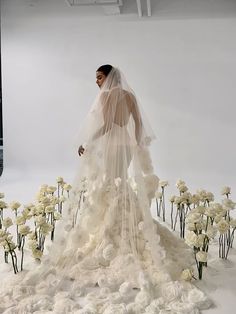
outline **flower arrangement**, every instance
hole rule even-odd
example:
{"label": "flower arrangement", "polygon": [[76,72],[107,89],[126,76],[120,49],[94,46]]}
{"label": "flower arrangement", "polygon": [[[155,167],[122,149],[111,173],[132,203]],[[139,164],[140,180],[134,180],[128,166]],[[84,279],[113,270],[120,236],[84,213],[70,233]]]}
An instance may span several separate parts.
{"label": "flower arrangement", "polygon": [[[8,204],[4,201],[5,196],[4,193],[0,193],[0,246],[2,246],[4,251],[4,259],[7,264],[10,256],[15,275],[19,270],[23,271],[25,243],[27,242],[29,248],[34,258],[39,261],[43,254],[45,241],[47,236],[50,235],[50,240],[54,240],[56,221],[62,217],[63,204],[67,199],[63,194],[66,190],[68,198],[70,194],[71,185],[65,183],[62,177],[57,177],[57,187],[45,184],[41,186],[36,196],[36,202],[22,206],[19,202],[15,201]],[[14,213],[15,218],[14,221],[9,217],[4,218],[4,212],[7,208],[11,209]],[[15,229],[15,237],[10,231],[10,229]],[[33,225],[33,228],[29,227]]]}

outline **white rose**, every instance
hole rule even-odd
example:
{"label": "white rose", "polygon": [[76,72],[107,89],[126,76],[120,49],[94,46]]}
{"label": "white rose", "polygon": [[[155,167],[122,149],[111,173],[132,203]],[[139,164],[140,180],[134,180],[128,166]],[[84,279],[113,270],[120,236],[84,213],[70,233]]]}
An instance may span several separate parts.
{"label": "white rose", "polygon": [[41,258],[43,254],[43,252],[41,250],[37,249],[33,249],[32,252],[33,257],[36,259],[41,259]]}
{"label": "white rose", "polygon": [[37,226],[40,226],[46,223],[46,218],[42,216],[37,216],[39,217],[35,217],[35,221]]}
{"label": "white rose", "polygon": [[60,220],[62,216],[59,212],[54,212],[54,220]]}
{"label": "white rose", "polygon": [[46,206],[45,209],[45,213],[50,213],[54,212],[55,208],[53,205],[48,205],[50,206]]}
{"label": "white rose", "polygon": [[185,185],[180,185],[178,188],[181,193],[185,193],[184,192],[188,191],[188,187]]}
{"label": "white rose", "polygon": [[196,205],[199,205],[200,199],[199,195],[197,194],[193,194],[192,197],[192,203]]}
{"label": "white rose", "polygon": [[147,292],[149,291],[142,290],[136,295],[135,300],[135,302],[143,306],[143,307],[147,306],[150,302],[151,301],[151,297],[149,293]]}
{"label": "white rose", "polygon": [[206,200],[210,201],[208,202],[214,201],[214,196],[212,192],[207,192],[206,195]]}
{"label": "white rose", "polygon": [[159,186],[163,188],[169,185],[168,181],[160,181],[159,185],[161,185]]}
{"label": "white rose", "polygon": [[38,246],[37,241],[35,240],[29,240],[28,243],[28,247],[32,250],[36,250]]}
{"label": "white rose", "polygon": [[176,187],[179,188],[179,186],[185,185],[185,181],[179,179],[176,183]]}
{"label": "white rose", "polygon": [[65,181],[64,180],[63,177],[57,177],[57,180],[56,178],[57,183],[61,183]]}
{"label": "white rose", "polygon": [[53,230],[53,226],[47,223],[45,223],[40,226],[40,231],[42,234],[42,235],[46,236],[48,234]]}
{"label": "white rose", "polygon": [[20,225],[19,228],[19,232],[20,234],[25,236],[26,235],[29,233],[30,233],[30,227],[25,225]]}
{"label": "white rose", "polygon": [[220,233],[221,234],[222,234],[226,233],[229,229],[230,227],[228,222],[223,219],[222,219],[218,222],[217,227],[217,228]]}
{"label": "white rose", "polygon": [[7,203],[1,200],[0,201],[0,209],[3,209],[8,207]]}
{"label": "white rose", "polygon": [[208,226],[206,233],[207,236],[211,239],[212,239],[216,236],[217,232],[217,228],[214,226]]}
{"label": "white rose", "polygon": [[184,269],[181,274],[181,279],[185,281],[191,281],[193,277],[193,271],[190,269]]}
{"label": "white rose", "polygon": [[63,188],[67,191],[68,191],[72,189],[72,186],[69,184],[65,184]]}
{"label": "white rose", "polygon": [[172,281],[172,282],[167,283],[163,285],[162,290],[162,295],[165,301],[170,302],[176,299],[181,295],[181,291],[182,289],[180,283],[176,281]]}
{"label": "white rose", "polygon": [[107,286],[108,282],[107,281],[107,277],[105,275],[101,275],[98,279],[97,281],[100,288],[101,287],[102,288]]}
{"label": "white rose", "polygon": [[207,207],[205,211],[205,215],[209,217],[214,218],[216,216],[216,212],[215,208],[210,206],[211,207]]}
{"label": "white rose", "polygon": [[209,307],[209,302],[203,292],[196,288],[192,288],[194,289],[191,289],[186,297],[184,297],[183,301],[193,304],[197,305],[200,309],[207,308]]}
{"label": "white rose", "polygon": [[227,186],[223,187],[221,191],[221,195],[226,195],[231,193],[231,188]]}
{"label": "white rose", "polygon": [[174,195],[170,197],[169,201],[172,203],[175,201],[175,197],[177,196]]}
{"label": "white rose", "polygon": [[9,206],[12,210],[17,210],[21,205],[22,204],[16,201],[14,201],[10,203]]}
{"label": "white rose", "polygon": [[16,225],[21,225],[25,224],[26,220],[24,216],[18,216],[15,221]]}
{"label": "white rose", "polygon": [[4,228],[8,228],[13,225],[12,219],[8,217],[4,219],[3,218],[2,224]]}
{"label": "white rose", "polygon": [[47,192],[48,185],[46,184],[44,184],[40,186],[40,192],[45,193]]}
{"label": "white rose", "polygon": [[111,261],[115,256],[115,250],[113,244],[109,244],[104,248],[103,252],[103,256],[105,260]]}
{"label": "white rose", "polygon": [[153,168],[152,161],[150,157],[150,154],[148,149],[143,147],[138,147],[137,149],[137,153],[140,163],[140,165],[145,175],[146,174],[152,174],[153,172]]}
{"label": "white rose", "polygon": [[227,210],[231,210],[235,208],[236,204],[235,202],[234,202],[230,199],[224,199],[223,202],[222,201],[224,208],[225,206]]}
{"label": "white rose", "polygon": [[0,193],[0,199],[3,199],[5,196],[5,194],[1,192]]}
{"label": "white rose", "polygon": [[195,209],[198,213],[203,214],[205,213],[206,209],[206,207],[202,206],[197,206]]}
{"label": "white rose", "polygon": [[200,251],[196,253],[196,258],[198,262],[205,262],[203,263],[207,262],[207,252],[201,251]]}
{"label": "white rose", "polygon": [[126,308],[124,304],[112,304],[108,305],[108,306],[103,313],[104,314],[127,314],[127,312]]}
{"label": "white rose", "polygon": [[123,282],[120,286],[119,291],[121,295],[125,296],[131,292],[132,292],[132,286],[130,282],[125,282],[127,281]]}
{"label": "white rose", "polygon": [[9,252],[15,250],[17,246],[16,245],[14,242],[8,240],[8,242],[4,249],[5,249],[6,252]]}
{"label": "white rose", "polygon": [[192,231],[188,231],[187,233],[186,231],[186,236],[185,240],[186,244],[190,246],[191,247],[195,246],[199,243],[197,242],[198,240],[198,236]]}

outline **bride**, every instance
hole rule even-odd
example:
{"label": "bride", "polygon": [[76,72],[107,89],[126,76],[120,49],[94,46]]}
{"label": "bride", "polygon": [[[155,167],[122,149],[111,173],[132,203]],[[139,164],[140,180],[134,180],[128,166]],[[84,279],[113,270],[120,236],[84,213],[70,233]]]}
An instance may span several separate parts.
{"label": "bride", "polygon": [[179,279],[181,272],[189,264],[189,253],[181,241],[176,239],[166,228],[153,221],[150,211],[151,202],[158,187],[159,178],[154,174],[149,148],[155,138],[154,134],[133,91],[129,86],[120,70],[110,65],[102,65],[96,72],[96,80],[100,90],[80,132],[80,145],[78,152],[81,157],[81,165],[73,184],[73,190],[66,204],[66,216],[62,221],[55,243],[50,247],[50,252],[36,269],[18,275],[0,295],[0,313],[42,313],[113,314],[172,313],[196,313],[209,306],[209,302],[203,293],[193,285]]}

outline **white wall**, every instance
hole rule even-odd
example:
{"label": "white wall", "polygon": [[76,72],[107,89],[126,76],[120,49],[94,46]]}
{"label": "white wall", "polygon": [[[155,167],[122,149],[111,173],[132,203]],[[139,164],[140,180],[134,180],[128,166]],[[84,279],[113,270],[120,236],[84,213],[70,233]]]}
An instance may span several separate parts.
{"label": "white wall", "polygon": [[[95,71],[100,64],[110,63],[120,67],[138,96],[157,135],[158,139],[152,149],[156,172],[162,179],[168,179],[173,186],[177,178],[185,179],[192,188],[207,188],[218,193],[223,185],[231,185],[236,192],[236,150],[233,137],[236,133],[235,85],[236,77],[236,20],[232,13],[207,18],[203,12],[191,19],[173,16],[173,1],[166,1],[167,6],[165,12],[164,1],[160,2],[160,18],[156,2],[152,18],[139,19],[136,12],[131,10],[134,6],[134,2],[125,5],[128,13],[120,16],[105,16],[100,8],[86,7],[68,8],[63,1],[33,1],[13,0],[4,0],[2,4],[2,47],[3,81],[4,147],[5,170],[2,177],[7,179],[8,169],[49,172],[53,171],[59,174],[68,173],[72,175],[78,158],[73,147],[73,141],[81,121],[88,111],[97,91],[95,83]],[[168,18],[168,7],[172,9],[171,18]]]}

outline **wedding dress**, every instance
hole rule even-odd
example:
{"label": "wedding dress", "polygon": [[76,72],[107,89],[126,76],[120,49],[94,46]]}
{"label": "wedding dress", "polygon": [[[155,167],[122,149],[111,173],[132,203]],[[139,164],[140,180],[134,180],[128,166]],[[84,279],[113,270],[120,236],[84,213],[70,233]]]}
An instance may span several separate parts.
{"label": "wedding dress", "polygon": [[73,189],[64,209],[64,218],[57,227],[56,239],[50,248],[49,254],[44,257],[40,266],[33,270],[19,274],[1,293],[0,312],[7,313],[42,313],[113,314],[172,313],[196,313],[210,305],[206,296],[192,284],[179,279],[182,269],[188,266],[189,253],[185,246],[160,224],[154,222],[150,212],[150,205],[158,186],[159,178],[154,174],[149,148],[155,136],[133,92],[119,69],[113,68],[107,77],[81,129],[79,141],[86,142],[79,170],[73,184]]}

